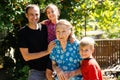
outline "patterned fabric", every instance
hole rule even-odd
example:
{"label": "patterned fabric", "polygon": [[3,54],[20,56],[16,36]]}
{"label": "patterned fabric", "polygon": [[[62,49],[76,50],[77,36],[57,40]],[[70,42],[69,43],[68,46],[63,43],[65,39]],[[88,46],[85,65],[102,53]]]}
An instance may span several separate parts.
{"label": "patterned fabric", "polygon": [[[55,49],[54,47],[50,55],[50,58],[57,63],[58,67],[62,69],[64,72],[71,71],[75,70],[80,68],[80,61],[82,60],[79,53],[79,45],[77,41],[75,41],[72,45],[69,40],[67,43],[67,45],[65,51],[63,51],[61,47],[60,43],[57,39],[55,40],[56,44]],[[76,76],[68,80],[81,80],[81,76],[79,75],[80,76]]]}
{"label": "patterned fabric", "polygon": [[47,25],[48,35],[48,43],[51,41],[56,39],[55,32],[55,26],[57,25],[50,22],[52,21],[48,20],[45,22],[46,27]]}

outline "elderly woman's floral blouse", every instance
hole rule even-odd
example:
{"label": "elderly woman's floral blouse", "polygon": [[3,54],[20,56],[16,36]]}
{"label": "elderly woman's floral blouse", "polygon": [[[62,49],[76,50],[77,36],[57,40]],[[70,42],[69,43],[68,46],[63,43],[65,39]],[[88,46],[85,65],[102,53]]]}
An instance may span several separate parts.
{"label": "elderly woman's floral blouse", "polygon": [[[54,40],[56,44],[56,45],[53,49],[50,55],[50,59],[53,61],[55,61],[59,68],[61,68],[64,72],[71,71],[75,70],[80,68],[80,61],[83,59],[80,57],[79,50],[79,42],[75,41],[73,41],[75,42],[71,44],[70,41],[67,42],[66,49],[63,51],[61,47],[60,43],[57,39],[55,40]],[[81,80],[81,75],[80,75],[73,77],[70,79],[68,80]]]}

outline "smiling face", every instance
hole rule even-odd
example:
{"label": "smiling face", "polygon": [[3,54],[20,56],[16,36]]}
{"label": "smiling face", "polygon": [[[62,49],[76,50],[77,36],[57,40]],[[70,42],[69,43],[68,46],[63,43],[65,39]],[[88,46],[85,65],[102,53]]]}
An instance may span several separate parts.
{"label": "smiling face", "polygon": [[57,13],[58,15],[57,11],[54,11],[56,10],[49,7],[46,11],[46,12],[48,19],[52,20],[56,20],[58,18]]}
{"label": "smiling face", "polygon": [[67,41],[69,36],[71,33],[71,29],[65,25],[57,25],[56,28],[56,38],[61,42],[66,42]]}
{"label": "smiling face", "polygon": [[46,9],[45,11],[47,16],[49,20],[57,20],[59,16],[59,11],[56,5],[52,4],[49,4]]}
{"label": "smiling face", "polygon": [[27,20],[28,18],[29,23],[34,24],[36,24],[39,20],[40,16],[40,12],[38,7],[36,6],[32,7],[28,8],[28,9],[25,15],[26,15]]}
{"label": "smiling face", "polygon": [[87,37],[85,37],[81,39],[80,43],[80,47],[79,51],[80,49],[80,54],[83,59],[88,58],[92,58],[92,54],[94,51],[94,46],[95,42],[93,38]]}
{"label": "smiling face", "polygon": [[91,57],[93,52],[94,52],[94,49],[90,46],[92,45],[88,45],[84,46],[80,46],[80,54],[83,59],[88,58],[90,58]]}

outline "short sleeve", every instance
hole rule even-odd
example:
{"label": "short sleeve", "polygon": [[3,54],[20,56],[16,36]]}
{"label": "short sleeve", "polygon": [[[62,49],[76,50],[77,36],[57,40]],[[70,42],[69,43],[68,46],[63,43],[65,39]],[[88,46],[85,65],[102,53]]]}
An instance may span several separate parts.
{"label": "short sleeve", "polygon": [[50,54],[50,56],[49,56],[51,60],[55,61],[55,49],[54,47]]}
{"label": "short sleeve", "polygon": [[[98,71],[98,70],[95,65],[90,65],[89,68],[89,80],[99,80]],[[92,75],[91,73],[92,71]],[[92,76],[92,77],[91,78],[91,76]]]}
{"label": "short sleeve", "polygon": [[50,57],[51,60],[56,61],[56,59],[57,53],[56,55],[57,51],[56,51],[58,44],[58,40],[56,39],[53,41],[57,44],[56,45],[52,50],[49,57]]}
{"label": "short sleeve", "polygon": [[80,62],[82,59],[82,58],[80,54],[79,45],[78,46],[77,51],[79,58]]}
{"label": "short sleeve", "polygon": [[46,26],[49,25],[50,21],[47,19],[46,21],[45,19],[45,24]]}
{"label": "short sleeve", "polygon": [[24,32],[20,30],[18,33],[18,44],[19,48],[27,48],[28,46],[27,45],[26,38]]}
{"label": "short sleeve", "polygon": [[77,50],[77,55],[80,62],[82,59],[82,58],[80,54],[79,45],[79,41],[75,41],[76,49],[77,49],[76,52]]}

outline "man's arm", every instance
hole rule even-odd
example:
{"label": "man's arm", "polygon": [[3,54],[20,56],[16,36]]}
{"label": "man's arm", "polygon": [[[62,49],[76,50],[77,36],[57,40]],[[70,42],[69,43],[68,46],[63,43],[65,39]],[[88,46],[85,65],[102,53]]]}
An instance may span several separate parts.
{"label": "man's arm", "polygon": [[47,51],[43,51],[36,53],[34,53],[32,54],[28,52],[28,48],[20,48],[20,52],[21,52],[23,57],[25,61],[27,61],[39,58],[43,57],[49,54],[50,53],[46,50]]}
{"label": "man's arm", "polygon": [[35,53],[32,54],[28,52],[28,48],[20,48],[20,51],[25,61],[27,61],[39,58],[43,57],[49,54],[50,54],[51,50],[54,48],[55,44],[55,42],[53,41],[51,41],[48,46],[48,49],[47,50]]}

